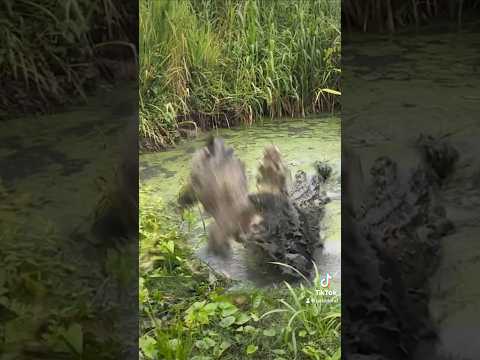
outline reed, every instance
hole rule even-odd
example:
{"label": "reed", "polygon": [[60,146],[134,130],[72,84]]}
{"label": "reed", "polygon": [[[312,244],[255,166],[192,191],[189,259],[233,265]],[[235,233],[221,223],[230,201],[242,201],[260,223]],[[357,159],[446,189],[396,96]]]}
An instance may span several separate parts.
{"label": "reed", "polygon": [[127,42],[131,41],[126,27],[133,27],[135,20],[128,15],[136,12],[134,2],[130,1],[120,6],[114,0],[70,0],[66,1],[46,0],[39,2],[28,0],[5,0],[0,3],[0,35],[2,39],[0,46],[0,72],[2,80],[0,107],[5,111],[18,110],[30,111],[34,110],[45,111],[52,105],[65,103],[72,99],[84,98],[87,90],[100,75],[95,64],[100,52],[99,46],[113,40]]}
{"label": "reed", "polygon": [[340,83],[340,0],[304,0],[300,1],[236,0],[217,1],[213,0],[198,1],[188,0],[168,1],[140,0],[140,132],[143,149],[159,149],[175,143],[177,138],[196,129],[230,126],[237,123],[251,124],[261,116],[281,117],[288,116],[305,116],[312,113],[331,111],[337,107]]}
{"label": "reed", "polygon": [[480,0],[421,0],[367,0],[363,1],[353,0],[342,0],[342,22],[348,30],[375,31],[385,31],[394,32],[401,28],[414,25],[418,27],[436,18],[444,17],[448,17],[455,20],[460,27],[466,10],[480,10]]}

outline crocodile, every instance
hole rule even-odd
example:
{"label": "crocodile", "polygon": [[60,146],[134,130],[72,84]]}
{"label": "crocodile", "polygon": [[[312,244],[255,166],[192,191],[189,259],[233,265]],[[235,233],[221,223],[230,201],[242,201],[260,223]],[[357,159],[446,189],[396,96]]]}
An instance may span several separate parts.
{"label": "crocodile", "polygon": [[[438,189],[449,175],[454,171],[458,153],[451,145],[441,139],[422,135],[416,142],[418,164],[413,167],[402,167],[390,157],[382,155],[375,160],[370,168],[370,183],[366,186],[360,158],[347,149],[343,151],[346,161],[342,162],[345,185],[345,203],[342,210],[342,248],[346,249],[342,255],[342,294],[349,299],[341,311],[345,332],[344,355],[346,359],[400,359],[411,358],[420,339],[432,339],[436,336],[428,308],[428,280],[437,267],[441,248],[440,239],[456,230],[453,222],[449,219],[438,195]],[[354,188],[365,189],[363,199],[355,198]]]}
{"label": "crocodile", "polygon": [[324,214],[324,205],[330,201],[323,189],[323,185],[331,174],[328,163],[315,164],[315,173],[311,175],[299,170],[292,179],[288,167],[285,163],[277,146],[267,146],[258,169],[257,184],[257,192],[249,193],[244,164],[237,158],[232,148],[226,147],[223,139],[210,137],[206,146],[197,151],[193,156],[190,180],[179,194],[178,201],[181,208],[191,206],[198,201],[209,215],[215,220],[209,227],[209,249],[221,256],[229,256],[232,240],[241,243],[246,248],[262,254],[271,262],[279,263],[279,270],[286,275],[297,277],[310,275],[313,265],[314,253],[323,247],[323,238],[321,232],[320,222]]}

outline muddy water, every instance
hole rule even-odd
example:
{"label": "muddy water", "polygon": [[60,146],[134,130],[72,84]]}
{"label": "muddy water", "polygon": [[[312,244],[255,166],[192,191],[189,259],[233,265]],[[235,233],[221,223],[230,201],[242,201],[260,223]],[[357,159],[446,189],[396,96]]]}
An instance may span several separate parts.
{"label": "muddy water", "polygon": [[[478,159],[478,141],[480,133],[480,64],[479,59],[480,37],[478,33],[465,31],[461,33],[449,33],[417,35],[398,35],[393,38],[374,36],[359,39],[351,38],[354,47],[344,46],[344,63],[348,64],[344,69],[344,101],[349,106],[344,108],[342,125],[348,134],[359,134],[356,138],[342,139],[355,146],[367,163],[379,155],[389,155],[395,159],[402,159],[404,166],[412,165],[419,159],[414,155],[413,142],[421,132],[434,135],[447,135],[452,144],[460,151],[461,159],[454,176],[449,180],[439,195],[446,207],[448,216],[456,224],[456,233],[441,239],[442,253],[439,266],[429,282],[431,292],[430,311],[439,335],[438,341],[419,348],[417,359],[443,359],[445,355],[465,359],[477,359],[480,352],[480,294],[478,290],[478,276],[480,272],[480,217],[478,209],[480,202],[480,163]],[[371,53],[378,54],[372,58]]]}
{"label": "muddy water", "polygon": [[25,222],[18,225],[25,230],[28,236],[44,229],[47,223],[51,223],[52,218],[56,222],[51,224],[61,236],[70,236],[73,226],[85,227],[95,208],[101,194],[96,183],[96,179],[103,178],[110,182],[115,170],[111,160],[117,158],[120,151],[122,131],[135,115],[136,99],[130,95],[136,93],[135,84],[126,83],[113,91],[107,90],[101,91],[85,105],[74,107],[54,115],[36,116],[0,121],[0,221],[12,226],[20,219]]}
{"label": "muddy water", "polygon": [[[50,320],[52,316],[68,323],[73,320],[65,312],[69,296],[77,297],[68,307],[77,306],[88,308],[87,315],[92,311],[105,310],[104,304],[120,304],[118,316],[100,316],[88,320],[81,314],[76,321],[82,322],[84,332],[100,340],[113,331],[121,336],[119,348],[129,347],[128,358],[137,354],[136,339],[129,338],[131,334],[135,334],[139,323],[129,315],[137,309],[137,290],[131,286],[119,285],[120,291],[116,291],[116,280],[105,281],[105,263],[97,240],[89,235],[96,207],[104,192],[97,186],[102,178],[109,182],[113,180],[122,143],[126,126],[135,116],[138,101],[136,83],[119,84],[117,88],[100,90],[86,104],[52,115],[27,117],[0,121],[0,236],[5,254],[9,254],[14,248],[17,256],[11,256],[10,265],[19,266],[19,272],[11,270],[13,284],[22,284],[16,276],[24,277],[29,272],[43,274],[35,279],[37,286],[47,296],[32,296],[33,292],[7,292],[5,302],[23,304],[18,318],[6,324],[5,329],[16,322],[25,330],[25,342],[32,342],[43,346],[39,336],[43,336],[46,329],[37,328],[40,318]],[[46,347],[44,354],[56,355]],[[135,253],[129,246],[125,254]],[[25,267],[25,263],[31,263],[33,267]],[[30,333],[30,329],[35,329],[35,335]]]}
{"label": "muddy water", "polygon": [[[233,147],[236,153],[245,163],[251,191],[255,191],[255,178],[258,165],[262,157],[264,147],[269,144],[276,144],[282,153],[292,173],[300,169],[312,172],[312,165],[315,160],[328,160],[334,169],[334,174],[324,189],[332,200],[327,207],[324,221],[325,251],[317,256],[317,263],[321,274],[328,272],[333,275],[334,286],[340,286],[340,161],[341,157],[340,146],[340,119],[328,116],[314,119],[290,119],[264,120],[249,128],[223,129],[213,132],[218,136],[223,137],[228,145]],[[204,145],[206,133],[195,139],[185,141],[174,149],[165,152],[141,155],[140,160],[140,185],[146,187],[166,201],[174,201],[182,183],[187,180],[193,152]],[[191,244],[196,250],[196,254],[213,268],[233,279],[243,280],[260,286],[279,282],[278,272],[265,263],[265,259],[259,259],[245,252],[242,246],[234,245],[232,257],[225,259],[213,256],[206,251],[206,235],[202,222],[198,221],[189,231]]]}

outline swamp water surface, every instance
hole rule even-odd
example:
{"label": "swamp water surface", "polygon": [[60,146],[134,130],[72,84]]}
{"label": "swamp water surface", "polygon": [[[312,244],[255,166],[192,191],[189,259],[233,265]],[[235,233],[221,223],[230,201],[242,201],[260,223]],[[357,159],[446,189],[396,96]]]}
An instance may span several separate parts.
{"label": "swamp water surface", "polygon": [[478,291],[478,276],[480,272],[480,211],[480,163],[478,155],[480,132],[480,52],[480,33],[471,31],[433,33],[424,34],[387,36],[351,36],[350,43],[354,46],[343,45],[344,59],[344,102],[349,105],[343,109],[342,125],[348,134],[359,134],[358,138],[342,139],[355,147],[365,161],[363,169],[368,169],[378,156],[385,155],[404,161],[398,166],[410,166],[416,161],[413,146],[420,133],[446,137],[460,153],[460,159],[455,172],[440,192],[439,196],[456,228],[454,233],[441,239],[441,260],[428,285],[430,292],[430,310],[439,338],[432,344],[426,344],[418,349],[417,359],[443,359],[447,358],[478,359],[480,352],[480,295]]}
{"label": "swamp water surface", "polygon": [[[99,187],[103,178],[107,184],[114,180],[116,161],[120,162],[119,155],[125,128],[135,117],[137,105],[136,84],[126,83],[115,89],[103,88],[85,104],[53,115],[24,117],[0,121],[0,237],[2,244],[0,255],[14,253],[16,257],[10,256],[10,266],[18,266],[19,272],[11,272],[13,278],[23,276],[22,270],[38,274],[38,288],[47,290],[48,296],[33,296],[28,292],[9,293],[14,301],[25,301],[26,305],[22,315],[11,321],[11,326],[19,326],[27,335],[37,324],[37,316],[56,319],[68,309],[80,306],[91,309],[101,308],[103,314],[110,304],[117,304],[122,294],[122,311],[118,311],[119,316],[100,316],[83,324],[97,339],[103,339],[112,333],[121,335],[120,344],[128,346],[131,356],[137,355],[136,340],[130,337],[138,327],[137,321],[130,316],[132,308],[137,307],[138,291],[128,292],[131,287],[117,287],[115,281],[105,281],[105,259],[97,247],[103,243],[89,234],[95,210],[104,193]],[[0,277],[6,274],[2,265]],[[31,308],[27,305],[32,301],[36,305]],[[38,330],[33,337],[39,336],[42,330]],[[27,343],[22,336],[19,344]]]}
{"label": "swamp water surface", "polygon": [[0,121],[0,219],[11,227],[18,219],[22,219],[28,224],[25,228],[27,236],[45,228],[45,224],[55,218],[54,226],[61,236],[69,237],[75,224],[87,232],[88,222],[102,194],[96,181],[101,178],[109,182],[114,178],[115,166],[114,161],[120,162],[119,154],[124,130],[135,115],[137,99],[130,94],[136,94],[135,84],[126,83],[113,90],[101,89],[90,99],[88,104],[70,108],[66,111],[50,115],[36,116]]}
{"label": "swamp water surface", "polygon": [[[255,176],[266,145],[273,144],[278,146],[292,174],[299,170],[304,170],[312,174],[314,160],[327,160],[334,170],[331,178],[325,186],[325,190],[331,201],[326,207],[325,215],[322,222],[325,245],[323,252],[317,256],[317,263],[320,274],[330,273],[333,277],[333,286],[339,288],[341,256],[340,225],[341,218],[340,209],[340,161],[341,157],[340,138],[340,120],[336,117],[325,116],[320,118],[263,120],[249,128],[221,129],[213,131],[215,135],[224,138],[227,146],[232,146],[240,159],[245,163],[250,190],[255,192]],[[181,187],[188,179],[192,156],[195,151],[204,146],[207,133],[192,140],[186,140],[174,149],[163,152],[140,155],[140,186],[148,187],[153,195],[157,194],[166,202],[174,201]],[[265,262],[258,264],[263,259],[254,259],[245,251],[241,245],[233,244],[232,256],[226,260],[209,254],[206,250],[206,235],[202,222],[198,221],[190,230],[190,242],[198,257],[208,264],[216,271],[224,274],[232,279],[245,281],[261,286],[279,282],[278,271],[272,270]],[[199,212],[198,208],[193,211]]]}

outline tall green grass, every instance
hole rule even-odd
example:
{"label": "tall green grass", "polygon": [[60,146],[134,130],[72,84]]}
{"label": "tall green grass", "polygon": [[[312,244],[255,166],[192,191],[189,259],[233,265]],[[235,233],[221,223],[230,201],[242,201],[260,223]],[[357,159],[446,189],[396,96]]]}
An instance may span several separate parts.
{"label": "tall green grass", "polygon": [[340,0],[271,1],[267,0],[210,0],[198,1],[186,0],[170,1],[140,0],[140,131],[144,148],[157,149],[174,143],[177,137],[198,127],[207,128],[232,125],[240,122],[250,124],[259,116],[304,116],[311,113],[332,110],[337,104],[338,92],[340,84]]}
{"label": "tall green grass", "polygon": [[25,111],[34,110],[47,110],[49,105],[67,102],[71,99],[85,98],[85,92],[100,75],[95,63],[98,56],[109,42],[113,46],[112,41],[123,42],[134,42],[129,36],[129,30],[136,21],[128,16],[132,13],[136,13],[136,4],[132,1],[120,4],[112,0],[45,0],[41,1],[21,0],[5,0],[0,2],[0,75],[2,79],[0,91],[0,109],[17,110],[23,106]]}

